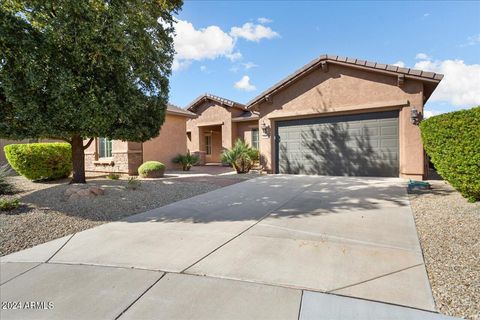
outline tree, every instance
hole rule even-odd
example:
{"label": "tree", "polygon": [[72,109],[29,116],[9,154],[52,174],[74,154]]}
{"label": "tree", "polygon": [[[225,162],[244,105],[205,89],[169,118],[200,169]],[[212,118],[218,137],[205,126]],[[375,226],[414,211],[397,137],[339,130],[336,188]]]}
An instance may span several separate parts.
{"label": "tree", "polygon": [[65,0],[3,0],[0,4],[0,136],[18,139],[29,138],[55,138],[67,141],[72,145],[73,183],[85,183],[84,151],[96,137],[143,142],[159,134],[159,130],[164,121],[169,89],[169,79],[174,54],[173,41],[173,16],[182,6],[182,0]]}

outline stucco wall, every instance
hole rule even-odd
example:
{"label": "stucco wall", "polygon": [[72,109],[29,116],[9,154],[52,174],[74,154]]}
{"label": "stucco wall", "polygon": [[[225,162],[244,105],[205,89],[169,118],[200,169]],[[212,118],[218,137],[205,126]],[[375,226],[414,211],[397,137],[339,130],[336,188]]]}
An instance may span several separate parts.
{"label": "stucco wall", "polygon": [[[410,123],[410,111],[413,106],[423,113],[423,85],[421,81],[407,79],[401,88],[397,84],[397,77],[333,64],[328,64],[328,72],[317,69],[285,88],[272,95],[270,101],[264,101],[256,107],[260,112],[260,123],[270,125],[272,133],[269,138],[260,134],[260,148],[264,161],[263,165],[269,170],[275,167],[275,143],[273,135],[275,126],[275,120],[347,113],[371,112],[394,108],[400,109],[399,124],[400,148],[400,176],[407,177],[421,178],[424,173],[424,163],[425,159],[418,126]],[[404,101],[410,105],[399,106]]]}
{"label": "stucco wall", "polygon": [[[199,117],[187,120],[187,129],[191,134],[191,141],[188,141],[187,146],[191,152],[200,151],[205,151],[205,143],[203,133],[206,127],[219,126],[221,133],[221,139],[220,150],[231,148],[236,137],[236,126],[231,121],[232,117],[236,117],[242,114],[242,110],[235,108],[221,106],[214,102],[208,100],[199,106],[196,113]],[[211,156],[206,162],[212,161],[216,162],[220,159],[214,159]],[[217,148],[217,143],[215,143],[215,148]]]}
{"label": "stucco wall", "polygon": [[177,154],[185,154],[187,150],[186,123],[186,117],[167,114],[165,121],[161,128],[159,136],[148,141],[143,144],[143,161],[159,161],[163,163],[167,166],[167,169],[172,168],[179,168],[179,165],[173,163],[172,160]]}
{"label": "stucco wall", "polygon": [[158,136],[144,143],[132,142],[116,140],[112,142],[112,158],[99,158],[98,153],[98,138],[85,151],[85,163],[86,171],[95,172],[109,172],[124,173],[132,175],[138,174],[138,168],[143,162],[151,160],[159,161],[165,164],[169,168],[178,168],[178,165],[171,163],[173,157],[180,153],[184,154],[187,152],[186,139],[186,117],[167,114],[163,125]]}
{"label": "stucco wall", "polygon": [[235,140],[239,138],[243,140],[249,144],[251,147],[252,143],[252,129],[255,128],[259,129],[258,122],[259,121],[249,121],[247,122],[240,122],[236,123],[236,135]]}

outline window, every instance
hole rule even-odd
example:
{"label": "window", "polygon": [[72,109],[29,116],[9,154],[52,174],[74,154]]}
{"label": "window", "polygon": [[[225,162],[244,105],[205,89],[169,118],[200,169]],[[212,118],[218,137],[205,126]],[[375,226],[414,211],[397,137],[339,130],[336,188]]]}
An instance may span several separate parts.
{"label": "window", "polygon": [[205,141],[206,153],[207,155],[211,155],[212,153],[211,136],[205,136]]}
{"label": "window", "polygon": [[107,138],[99,138],[98,140],[98,144],[99,158],[108,158],[112,157],[112,140],[111,140]]}
{"label": "window", "polygon": [[252,147],[256,148],[257,150],[259,147],[259,130],[257,127],[256,129],[252,129],[251,131],[252,137],[251,135],[252,143]]}

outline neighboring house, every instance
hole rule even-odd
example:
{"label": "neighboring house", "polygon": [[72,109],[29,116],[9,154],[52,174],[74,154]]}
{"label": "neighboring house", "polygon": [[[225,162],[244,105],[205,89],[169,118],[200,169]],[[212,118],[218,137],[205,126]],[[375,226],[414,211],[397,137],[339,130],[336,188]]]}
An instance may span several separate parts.
{"label": "neighboring house", "polygon": [[159,136],[143,143],[115,140],[110,140],[106,138],[96,138],[94,142],[85,151],[85,168],[87,172],[107,172],[126,173],[132,175],[137,174],[137,169],[143,162],[153,160],[163,162],[169,169],[178,168],[178,165],[172,163],[172,159],[179,154],[185,154],[187,151],[186,136],[186,123],[187,119],[194,118],[195,114],[170,104],[168,104],[166,114],[165,121],[161,128]]}
{"label": "neighboring house", "polygon": [[191,152],[206,153],[205,162],[218,162],[221,149],[230,148],[236,137],[244,138],[250,143],[259,146],[263,166],[268,172],[360,176],[386,176],[422,179],[426,177],[427,163],[422,144],[418,123],[421,119],[424,105],[444,76],[439,74],[333,55],[322,55],[265,91],[245,105],[211,95],[205,95],[198,98],[189,105],[187,109],[199,115],[196,119],[189,120],[187,124],[188,147]]}
{"label": "neighboring house", "polygon": [[258,118],[258,114],[247,110],[244,105],[230,100],[209,94],[204,94],[196,99],[188,105],[187,110],[195,113],[198,117],[187,120],[187,146],[190,152],[200,154],[201,164],[210,163],[220,163],[222,150],[231,148],[234,143],[239,137],[251,145],[258,148],[259,139]]}

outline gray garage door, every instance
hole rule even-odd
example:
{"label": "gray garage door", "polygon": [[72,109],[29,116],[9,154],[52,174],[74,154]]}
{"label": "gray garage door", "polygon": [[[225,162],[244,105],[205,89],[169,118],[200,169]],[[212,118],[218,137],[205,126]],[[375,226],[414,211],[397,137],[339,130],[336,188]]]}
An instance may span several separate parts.
{"label": "gray garage door", "polygon": [[398,111],[390,111],[352,115],[292,120],[277,122],[275,131],[276,147],[276,171],[280,173],[333,175],[340,176],[399,176],[399,147],[398,124]]}

